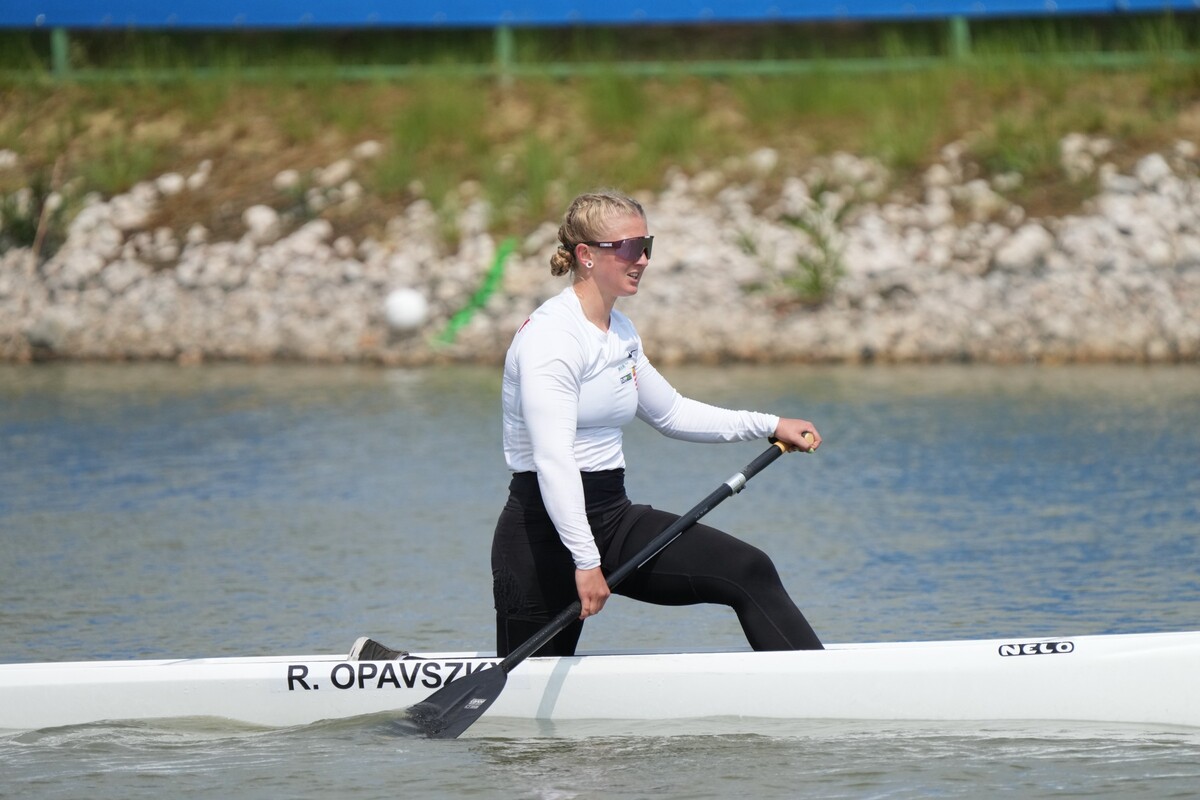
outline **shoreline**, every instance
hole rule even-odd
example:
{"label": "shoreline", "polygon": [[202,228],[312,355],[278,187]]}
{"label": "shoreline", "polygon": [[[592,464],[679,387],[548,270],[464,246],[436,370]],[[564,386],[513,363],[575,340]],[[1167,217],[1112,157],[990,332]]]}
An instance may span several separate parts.
{"label": "shoreline", "polygon": [[[780,175],[776,153],[763,148],[707,173],[669,175],[658,192],[637,195],[646,207],[657,247],[640,292],[618,306],[634,320],[655,363],[1068,363],[1194,363],[1200,361],[1200,164],[1195,143],[1180,141],[1166,152],[1144,155],[1127,174],[1105,160],[1107,141],[1074,134],[1059,146],[1064,174],[1099,187],[1078,215],[1032,218],[1009,198],[1023,179],[1014,173],[984,180],[970,176],[958,145],[946,146],[914,192],[890,191],[887,170],[875,161],[843,153],[815,160],[803,173]],[[158,204],[211,181],[211,164],[188,174],[169,173],[109,199],[91,198],[67,227],[65,243],[44,261],[23,247],[0,254],[0,362],[20,363],[48,360],[313,362],[416,366],[446,363],[499,364],[514,331],[534,307],[569,284],[548,274],[557,220],[508,239],[489,230],[492,213],[475,185],[463,183],[450,244],[445,221],[425,199],[402,208],[379,238],[336,238],[321,212],[362,202],[355,168],[378,155],[378,145],[366,141],[343,159],[315,172],[305,199],[313,218],[298,225],[267,205],[243,209],[241,239],[216,242],[197,224],[182,237],[150,225]],[[397,290],[421,299],[389,323],[384,301]]]}

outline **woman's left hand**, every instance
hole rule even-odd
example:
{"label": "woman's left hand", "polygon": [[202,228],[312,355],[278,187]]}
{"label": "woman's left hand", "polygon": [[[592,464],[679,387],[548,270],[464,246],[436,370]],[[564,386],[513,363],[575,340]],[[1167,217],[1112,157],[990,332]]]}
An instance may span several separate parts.
{"label": "woman's left hand", "polygon": [[793,449],[805,452],[815,451],[821,444],[822,438],[812,423],[802,419],[786,418],[780,418],[773,437]]}

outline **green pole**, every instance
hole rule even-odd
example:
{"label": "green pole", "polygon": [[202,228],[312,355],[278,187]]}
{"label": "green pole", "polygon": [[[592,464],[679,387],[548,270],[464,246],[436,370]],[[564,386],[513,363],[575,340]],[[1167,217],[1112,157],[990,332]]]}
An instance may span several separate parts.
{"label": "green pole", "polygon": [[500,25],[495,30],[494,36],[495,40],[495,65],[501,85],[506,86],[510,85],[512,81],[511,69],[514,55],[514,36],[512,26]]}
{"label": "green pole", "polygon": [[967,17],[960,15],[956,15],[949,18],[951,54],[955,59],[965,59],[971,55],[971,37]]}
{"label": "green pole", "polygon": [[51,61],[52,73],[58,78],[66,78],[70,71],[69,38],[66,28],[56,27],[51,30]]}

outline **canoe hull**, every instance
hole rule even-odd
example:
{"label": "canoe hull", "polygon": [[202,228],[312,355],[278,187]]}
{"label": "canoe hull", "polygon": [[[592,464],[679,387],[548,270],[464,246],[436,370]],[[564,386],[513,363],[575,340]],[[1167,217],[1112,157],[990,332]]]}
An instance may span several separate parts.
{"label": "canoe hull", "polygon": [[[727,716],[793,720],[1076,721],[1200,727],[1200,632],[1058,638],[832,645],[826,651],[766,653],[741,652],[604,654],[527,660],[511,673],[505,690],[484,717],[547,720],[684,720]],[[216,717],[254,725],[282,727],[406,709],[456,677],[496,664],[496,658],[473,653],[446,653],[393,662],[352,662],[330,655],[0,665],[0,729],[26,730],[111,720]]]}

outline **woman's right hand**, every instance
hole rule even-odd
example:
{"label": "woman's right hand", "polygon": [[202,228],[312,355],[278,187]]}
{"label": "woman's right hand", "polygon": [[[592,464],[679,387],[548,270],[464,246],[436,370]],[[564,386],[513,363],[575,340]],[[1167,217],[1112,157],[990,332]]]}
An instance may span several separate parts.
{"label": "woman's right hand", "polygon": [[774,435],[776,439],[794,449],[803,452],[813,452],[820,446],[822,440],[820,435],[811,422],[802,419],[788,418],[780,418]]}
{"label": "woman's right hand", "polygon": [[582,608],[580,616],[581,620],[599,613],[611,593],[606,580],[600,567],[585,570],[576,569],[575,576],[578,593]]}

